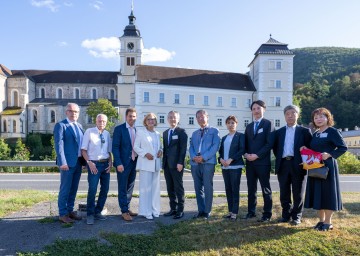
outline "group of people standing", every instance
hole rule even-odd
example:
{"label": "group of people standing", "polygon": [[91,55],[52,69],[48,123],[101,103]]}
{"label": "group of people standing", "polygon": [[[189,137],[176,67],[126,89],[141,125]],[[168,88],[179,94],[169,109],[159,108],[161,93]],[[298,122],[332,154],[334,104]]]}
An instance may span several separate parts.
{"label": "group of people standing", "polygon": [[[191,171],[194,182],[198,212],[192,217],[210,219],[213,199],[213,178],[216,164],[220,162],[224,181],[229,212],[223,217],[232,220],[238,219],[240,198],[239,193],[242,170],[245,166],[244,157],[246,161],[246,174],[248,190],[248,203],[247,214],[242,218],[247,219],[256,217],[257,195],[257,183],[260,182],[264,203],[262,215],[258,222],[267,222],[271,220],[273,203],[270,182],[271,160],[271,149],[276,157],[275,170],[280,186],[280,197],[282,212],[279,222],[289,222],[293,225],[300,225],[304,207],[318,209],[319,221],[314,228],[318,230],[333,230],[331,218],[334,212],[342,209],[341,193],[339,187],[339,174],[336,158],[345,153],[347,149],[340,133],[332,126],[334,122],[331,113],[325,108],[315,109],[312,114],[312,123],[317,130],[312,134],[311,130],[296,124],[301,110],[295,105],[285,106],[284,113],[286,125],[276,131],[270,121],[264,118],[266,106],[262,100],[256,100],[250,106],[254,121],[247,126],[244,134],[237,131],[238,119],[231,114],[226,120],[228,134],[220,138],[218,129],[209,125],[209,117],[206,110],[198,110],[195,116],[200,127],[191,134],[189,151]],[[111,142],[110,135],[105,129],[107,120],[105,115],[99,114],[96,119],[96,127],[84,131],[78,122],[79,108],[75,103],[68,103],[66,110],[66,119],[56,124],[54,130],[55,148],[57,155],[57,161],[61,174],[61,182],[58,203],[60,221],[67,223],[81,219],[74,211],[74,202],[83,164],[87,165],[89,188],[87,203],[87,224],[93,224],[95,220],[107,219],[102,213],[109,188],[110,170],[114,164],[117,173],[119,206],[124,220],[129,222],[138,214],[150,220],[160,216],[160,169],[164,170],[170,209],[164,215],[179,219],[184,216],[185,191],[183,185],[183,177],[188,138],[185,130],[179,127],[180,116],[177,111],[169,111],[167,118],[170,127],[162,135],[156,130],[157,118],[154,113],[147,114],[143,120],[144,129],[135,128],[136,111],[133,107],[126,110],[126,122],[116,127]],[[306,176],[306,171],[301,168],[302,160],[300,150],[304,148],[310,148],[321,153],[325,164],[330,170],[327,179],[323,180]],[[139,213],[130,210],[130,206],[137,169],[139,173]],[[101,186],[98,200],[95,206],[95,197],[99,180]]]}

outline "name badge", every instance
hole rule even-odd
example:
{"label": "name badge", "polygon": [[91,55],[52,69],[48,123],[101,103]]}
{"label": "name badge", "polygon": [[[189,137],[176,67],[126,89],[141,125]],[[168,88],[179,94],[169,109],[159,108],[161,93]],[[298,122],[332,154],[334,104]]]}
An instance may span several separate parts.
{"label": "name badge", "polygon": [[173,135],[172,138],[173,140],[178,139],[178,135]]}
{"label": "name badge", "polygon": [[329,133],[321,133],[320,136],[320,138],[327,138],[328,134]]}
{"label": "name badge", "polygon": [[257,134],[262,133],[263,132],[263,128],[262,128],[258,130]]}

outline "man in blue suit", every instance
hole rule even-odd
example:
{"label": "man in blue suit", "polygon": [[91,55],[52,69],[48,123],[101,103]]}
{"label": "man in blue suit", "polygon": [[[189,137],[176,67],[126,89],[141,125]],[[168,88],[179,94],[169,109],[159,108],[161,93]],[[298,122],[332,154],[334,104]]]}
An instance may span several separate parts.
{"label": "man in blue suit", "polygon": [[60,185],[60,189],[58,197],[59,220],[64,223],[71,223],[75,220],[82,220],[73,210],[79,182],[81,177],[82,165],[86,164],[81,154],[81,147],[83,134],[84,132],[82,126],[77,122],[79,115],[80,109],[78,105],[74,103],[68,103],[66,107],[66,114],[67,118],[57,123],[54,128],[54,140],[56,155],[57,155],[56,162],[59,167],[61,176]]}
{"label": "man in blue suit", "polygon": [[264,203],[263,212],[260,222],[266,222],[270,221],[272,214],[272,192],[270,184],[270,179],[271,163],[270,159],[271,147],[271,133],[275,130],[270,120],[264,119],[264,114],[266,107],[265,102],[258,100],[252,103],[250,109],[251,109],[254,120],[253,122],[246,126],[245,133],[245,144],[246,172],[248,191],[248,212],[245,218],[247,219],[256,217],[257,194],[257,182],[260,181]]}
{"label": "man in blue suit", "polygon": [[[310,129],[298,125],[297,122],[300,112],[299,106],[289,105],[284,108],[285,119],[287,124],[275,132],[273,137],[273,152],[276,157],[275,168],[275,172],[277,175],[280,187],[280,198],[282,209],[282,216],[279,220],[279,222],[289,222],[291,218],[291,225],[299,225],[301,222],[304,200],[303,188],[305,187],[306,181],[304,177],[306,173],[301,167],[302,160],[300,152],[300,148],[304,146],[309,148],[312,137]],[[291,200],[291,191],[292,195],[293,200]]]}
{"label": "man in blue suit", "polygon": [[118,200],[119,204],[122,214],[122,218],[126,221],[132,221],[132,217],[138,215],[130,210],[130,203],[135,183],[136,173],[136,169],[137,155],[133,149],[136,133],[135,123],[137,115],[135,108],[128,108],[126,111],[126,122],[116,127],[113,135],[112,150],[114,161],[114,166],[117,170],[118,192]]}
{"label": "man in blue suit", "polygon": [[208,113],[204,110],[198,110],[196,113],[196,117],[197,121],[200,126],[199,130],[194,131],[191,138],[189,151],[190,155],[191,172],[193,177],[198,208],[198,212],[193,218],[201,218],[208,219],[211,213],[213,197],[213,178],[215,170],[215,166],[217,162],[216,155],[220,145],[220,138],[218,129],[209,126],[208,121]]}

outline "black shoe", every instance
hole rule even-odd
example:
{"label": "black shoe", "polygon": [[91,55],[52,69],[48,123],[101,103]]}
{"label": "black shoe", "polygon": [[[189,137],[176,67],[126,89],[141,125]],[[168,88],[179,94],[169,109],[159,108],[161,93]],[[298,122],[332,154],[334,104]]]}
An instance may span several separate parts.
{"label": "black shoe", "polygon": [[162,214],[167,217],[170,216],[176,215],[178,213],[174,210],[170,210],[169,212]]}
{"label": "black shoe", "polygon": [[294,219],[289,223],[292,225],[296,226],[301,224],[301,220],[299,219]]}
{"label": "black shoe", "polygon": [[325,222],[318,222],[313,228],[313,229],[318,230],[321,228],[324,223]]}
{"label": "black shoe", "polygon": [[263,216],[262,217],[262,218],[257,221],[260,222],[270,222],[270,220],[271,218]]}
{"label": "black shoe", "polygon": [[195,219],[200,218],[204,216],[204,213],[200,212],[196,213],[193,217],[193,219]]}
{"label": "black shoe", "polygon": [[244,219],[248,219],[256,217],[256,214],[252,213],[247,213],[245,217],[244,218]]}
{"label": "black shoe", "polygon": [[333,225],[331,224],[325,224],[325,223],[317,230],[322,231],[326,231],[333,230]]}
{"label": "black shoe", "polygon": [[285,223],[289,222],[290,219],[289,218],[285,218],[283,217],[279,219],[278,222],[281,223]]}
{"label": "black shoe", "polygon": [[211,214],[209,213],[203,213],[203,216],[204,220],[208,220],[209,219]]}
{"label": "black shoe", "polygon": [[223,216],[223,218],[227,219],[231,218],[232,213],[231,212]]}
{"label": "black shoe", "polygon": [[184,216],[184,212],[178,212],[174,215],[173,219],[179,219],[183,217]]}

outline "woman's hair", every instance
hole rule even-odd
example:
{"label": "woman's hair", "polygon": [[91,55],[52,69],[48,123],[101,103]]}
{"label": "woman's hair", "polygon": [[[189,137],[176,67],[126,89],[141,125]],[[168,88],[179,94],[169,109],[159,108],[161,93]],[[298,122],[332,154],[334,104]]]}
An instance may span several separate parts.
{"label": "woman's hair", "polygon": [[231,115],[227,117],[225,122],[226,124],[230,121],[232,120],[233,121],[237,124],[238,124],[238,120],[237,119],[234,115]]}
{"label": "woman's hair", "polygon": [[153,113],[149,113],[144,117],[143,121],[143,125],[146,127],[147,127],[146,120],[150,117],[151,117],[155,119],[155,125],[153,126],[157,126],[157,118],[155,114]]}
{"label": "woman's hair", "polygon": [[327,124],[330,127],[334,125],[334,121],[333,116],[329,110],[325,108],[317,108],[312,112],[311,117],[312,122],[315,128],[320,128],[316,126],[314,119],[315,115],[323,115],[328,119]]}

